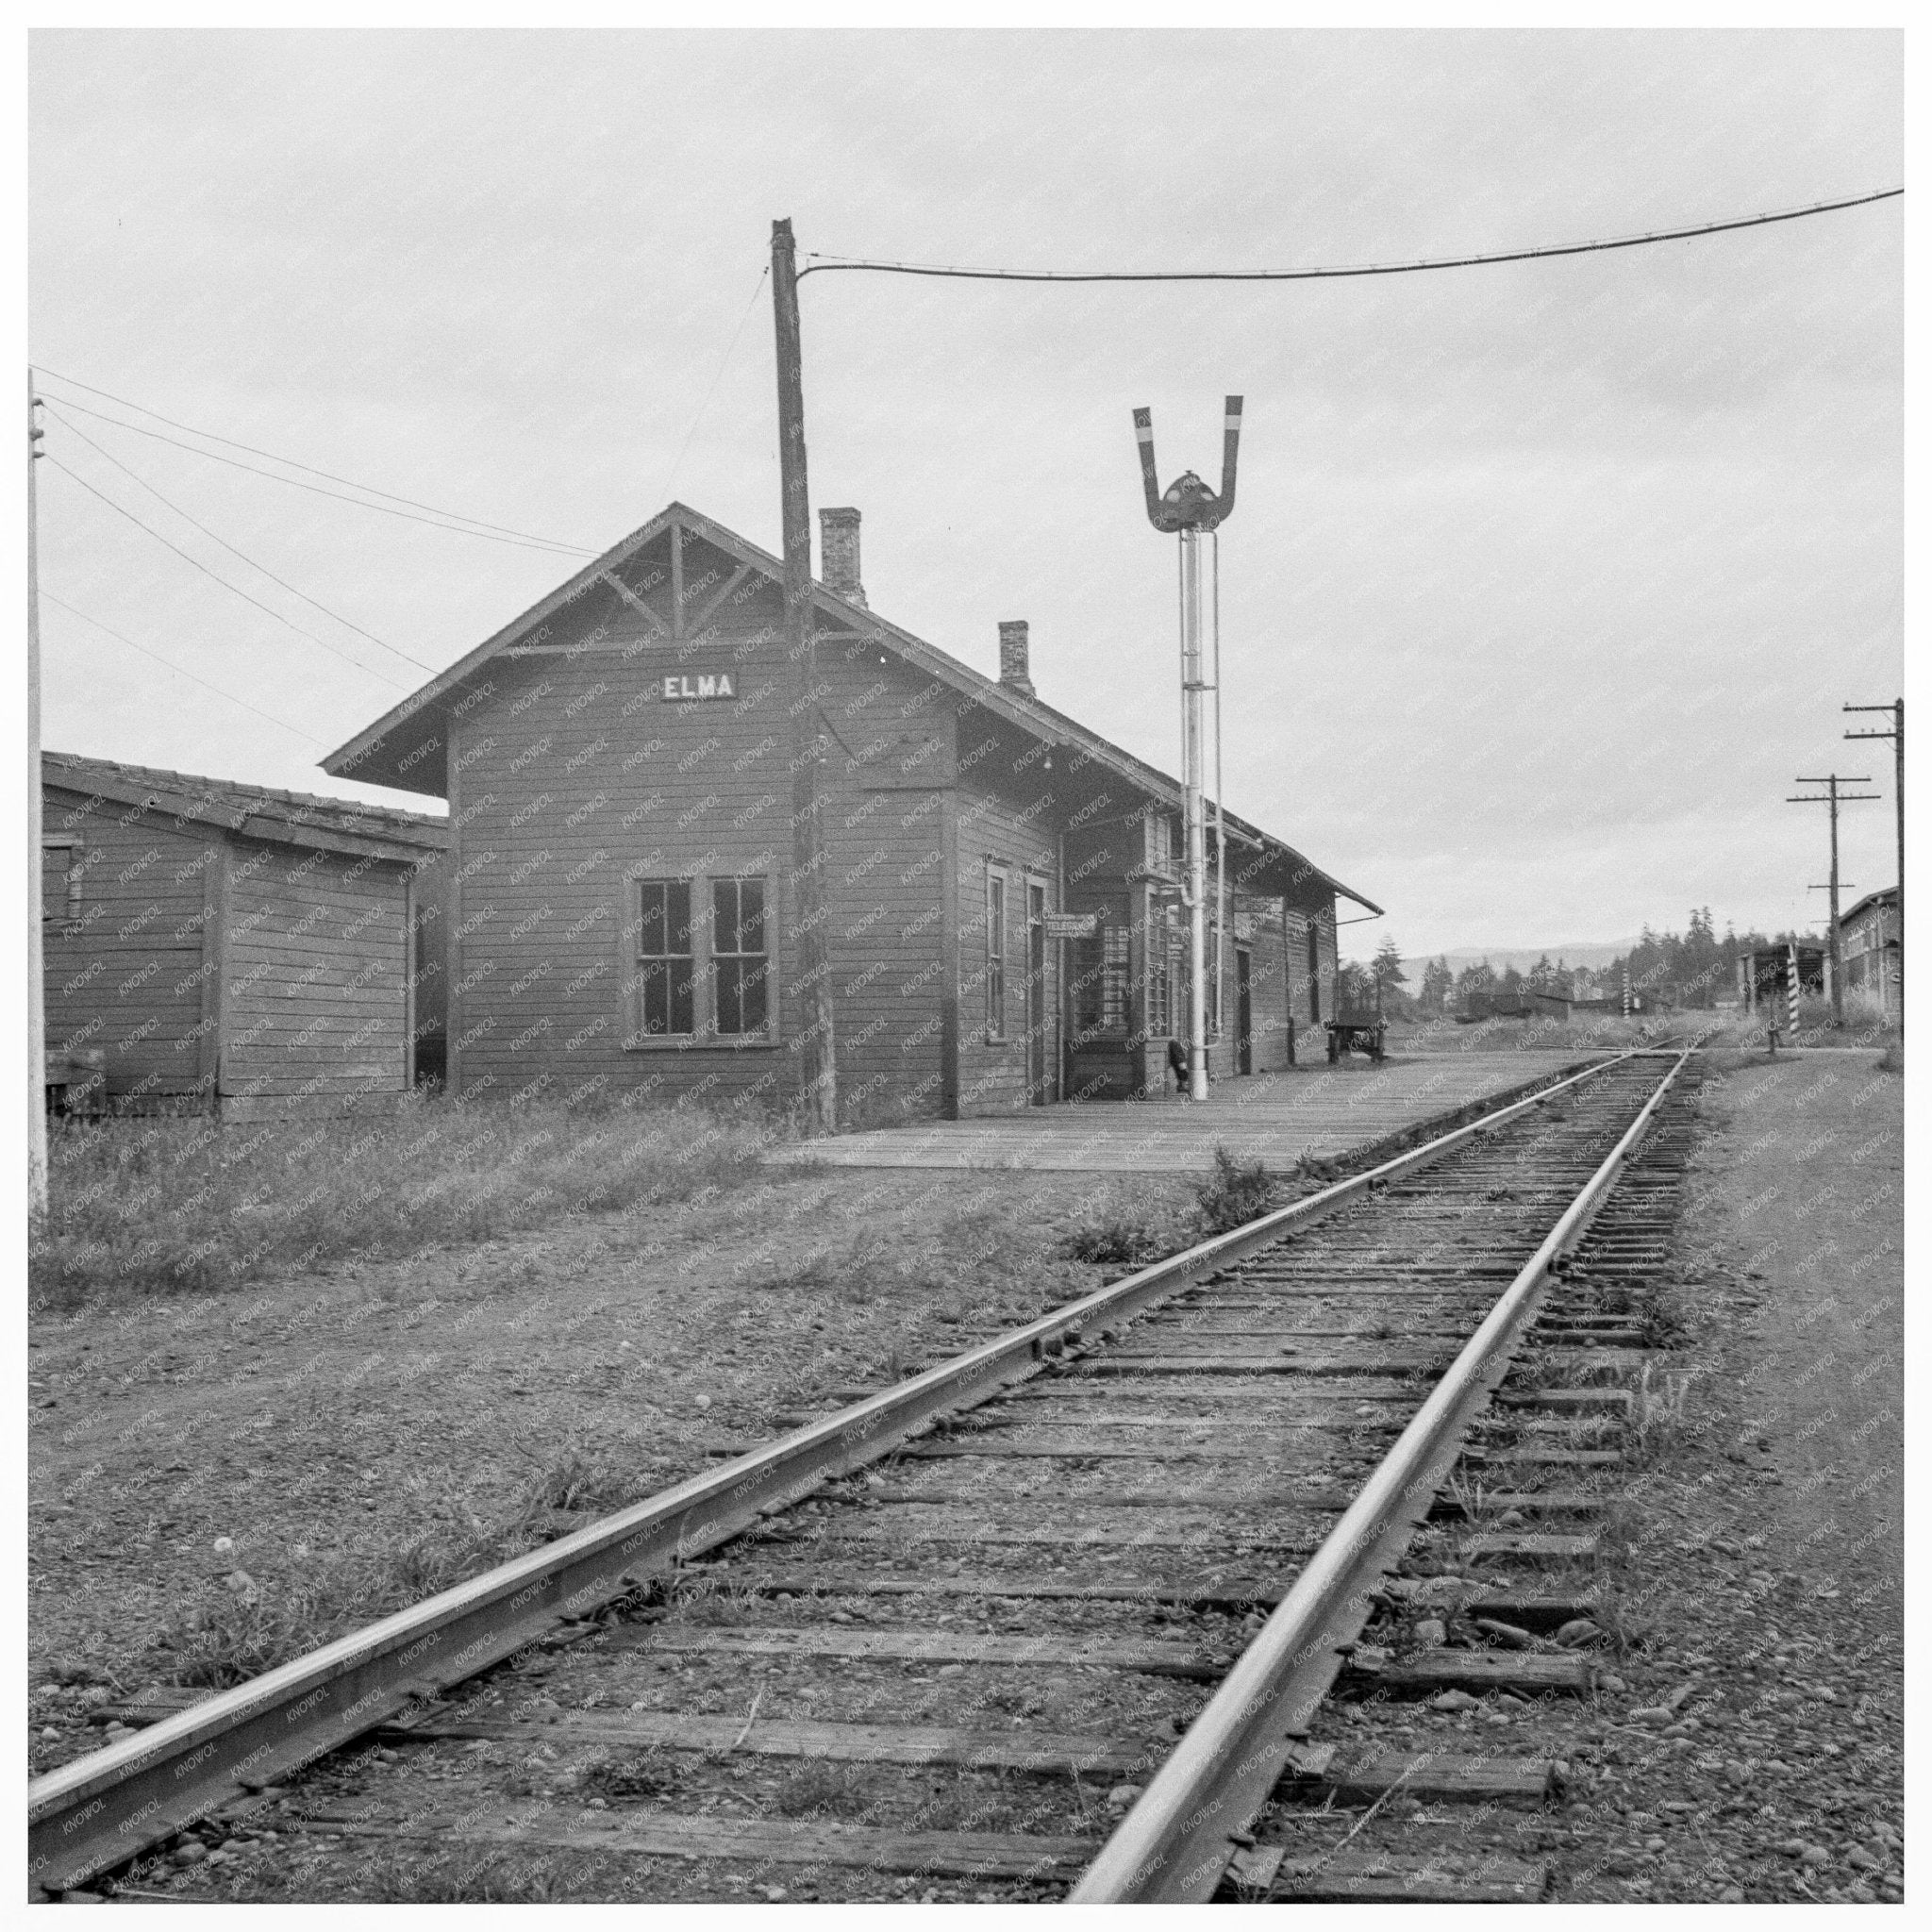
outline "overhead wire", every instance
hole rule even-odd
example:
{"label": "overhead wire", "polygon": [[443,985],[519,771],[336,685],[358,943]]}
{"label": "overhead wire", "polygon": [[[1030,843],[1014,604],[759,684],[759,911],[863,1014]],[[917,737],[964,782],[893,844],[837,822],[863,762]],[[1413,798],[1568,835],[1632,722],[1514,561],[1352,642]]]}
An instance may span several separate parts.
{"label": "overhead wire", "polygon": [[310,745],[325,749],[325,741],[204,678],[70,604],[42,586],[39,593],[43,599],[201,687],[298,737]]}
{"label": "overhead wire", "polygon": [[668,498],[682,462],[724,376],[770,272],[768,263],[761,272],[746,308],[720,362],[711,383],[693,418],[690,428],[667,475],[661,493]]}
{"label": "overhead wire", "polygon": [[1396,275],[1574,256],[1655,244],[1792,221],[1903,196],[1905,190],[1898,187],[1853,197],[1812,204],[1804,207],[1617,238],[1387,263],[1324,266],[1274,270],[1126,271],[1007,270],[883,261],[808,253],[797,278],[826,272],[866,272],[938,277],[1037,282],[1178,282],[1318,280]]}
{"label": "overhead wire", "polygon": [[[551,544],[543,541],[505,537],[395,508],[253,465],[124,420],[75,402],[72,397],[58,397],[64,406],[99,420],[243,472],[375,512],[471,537],[550,554],[595,555],[585,548]],[[42,391],[47,400],[56,399]]]}
{"label": "overhead wire", "polygon": [[[601,554],[593,549],[539,536],[437,507],[378,489],[278,454],[182,423],[162,413],[75,378],[69,377],[43,365],[36,365],[41,375],[53,376],[62,382],[114,402],[121,407],[153,418],[185,433],[221,443],[304,472],[388,501],[408,506],[416,510],[428,512],[430,516],[476,526],[463,534],[492,535],[525,545],[589,556]],[[66,397],[68,407],[79,408],[105,421],[118,421]],[[119,425],[169,441],[175,441],[135,425],[123,423]],[[215,460],[229,460],[216,456],[214,452],[195,449],[193,445],[176,444]],[[251,465],[237,464],[254,474],[273,475],[273,473],[255,471]],[[296,479],[274,476],[274,480],[294,484]],[[380,505],[364,503],[361,508],[381,508]],[[334,491],[318,491],[326,495],[335,495]]]}
{"label": "overhead wire", "polygon": [[439,668],[379,638],[329,608],[259,563],[202,523],[65,418],[60,409],[46,402],[49,412],[68,430],[170,509],[194,526],[202,534],[282,588],[343,626],[419,668],[434,674]]}
{"label": "overhead wire", "polygon": [[410,689],[299,625],[260,600],[228,581],[51,454],[46,452],[43,458],[123,517],[139,527],[202,574],[295,633],[309,640],[354,667],[401,691]]}

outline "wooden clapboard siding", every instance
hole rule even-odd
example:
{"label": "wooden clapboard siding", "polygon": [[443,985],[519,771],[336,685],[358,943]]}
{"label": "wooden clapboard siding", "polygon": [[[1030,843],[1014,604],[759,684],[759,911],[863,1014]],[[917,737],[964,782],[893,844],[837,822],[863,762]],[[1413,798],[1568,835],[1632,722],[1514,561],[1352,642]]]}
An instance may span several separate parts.
{"label": "wooden clapboard siding", "polygon": [[155,814],[49,785],[44,794],[44,841],[77,840],[83,871],[75,920],[65,919],[66,904],[49,905],[44,928],[47,1047],[104,1049],[109,1093],[192,1091],[199,1082],[203,987],[205,872],[219,861],[219,831],[175,828]]}
{"label": "wooden clapboard siding", "polygon": [[225,874],[219,1087],[225,1095],[325,1095],[407,1089],[408,867],[401,863],[236,839]]}
{"label": "wooden clapboard siding", "polygon": [[[1026,905],[1028,885],[1043,885],[1047,912],[1059,911],[1058,825],[1062,808],[1041,751],[988,727],[970,749],[962,741],[957,841],[958,877],[959,1037],[958,1113],[962,1117],[1010,1111],[1029,1105],[1025,980],[1028,967]],[[996,874],[1007,882],[1004,1023],[997,1026],[989,1003],[989,877]],[[1057,945],[1048,944],[1045,955],[1046,1075],[1049,1096],[1058,1089],[1061,991]]]}
{"label": "wooden clapboard siding", "polygon": [[[789,1098],[797,1086],[798,943],[791,881],[792,680],[782,651],[778,592],[766,579],[745,579],[691,641],[658,635],[639,618],[628,632],[593,599],[549,623],[544,647],[508,666],[457,725],[453,933],[458,937],[448,991],[461,1089],[519,1091],[536,1081]],[[821,638],[817,700],[830,734],[821,785],[827,887],[826,953],[835,989],[841,1091],[853,1118],[904,1118],[942,1111],[944,799],[955,767],[954,710],[908,668],[858,634]],[[755,875],[772,880],[774,1041],[639,1043],[633,1034],[637,878]],[[686,538],[686,591],[693,608],[735,574],[702,542]],[[733,700],[665,702],[662,679],[724,671],[738,679]],[[648,555],[630,573],[641,581],[664,560]]]}
{"label": "wooden clapboard siding", "polygon": [[[637,878],[759,876],[776,884],[768,924],[781,941],[791,924],[791,681],[779,640],[776,591],[759,579],[749,596],[730,596],[696,639],[672,639],[662,586],[669,583],[668,546],[631,561],[625,577],[664,605],[663,634],[616,593],[592,593],[553,617],[531,653],[508,663],[454,727],[452,818],[459,827],[443,907],[451,936],[444,958],[453,1083],[466,1092],[562,1082],[672,1091],[788,1092],[796,997],[782,943],[769,987],[779,1023],[774,1042],[633,1043]],[[685,578],[692,608],[730,578],[721,554],[688,540]],[[735,698],[689,704],[663,699],[665,676],[732,675]]]}

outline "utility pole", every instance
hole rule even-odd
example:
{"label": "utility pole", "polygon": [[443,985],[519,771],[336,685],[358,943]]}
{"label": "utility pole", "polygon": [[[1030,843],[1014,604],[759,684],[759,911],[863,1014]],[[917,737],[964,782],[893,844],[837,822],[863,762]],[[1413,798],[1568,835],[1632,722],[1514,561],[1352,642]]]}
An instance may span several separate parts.
{"label": "utility pole", "polygon": [[1848,740],[1891,739],[1894,743],[1897,880],[1898,969],[1898,1029],[1903,1042],[1905,1027],[1905,703],[1902,697],[1890,706],[1842,706],[1845,712],[1890,711],[1894,719],[1890,731],[1847,731],[1842,735]]}
{"label": "utility pole", "polygon": [[1190,918],[1189,1093],[1194,1101],[1208,1098],[1206,916],[1207,898],[1203,741],[1202,606],[1199,541],[1203,532],[1216,530],[1234,508],[1237,462],[1242,399],[1229,395],[1224,408],[1223,485],[1218,496],[1192,472],[1184,473],[1163,494],[1158,491],[1149,409],[1133,410],[1148,518],[1157,531],[1179,533],[1183,720],[1183,784],[1188,907]]}
{"label": "utility pole", "polygon": [[1840,875],[1838,824],[1839,807],[1841,803],[1879,797],[1877,793],[1860,794],[1840,792],[1840,785],[1872,782],[1867,777],[1846,777],[1834,774],[1820,777],[1799,777],[1796,782],[1827,786],[1826,793],[1788,797],[1787,802],[1828,804],[1829,809],[1830,840],[1828,966],[1834,1027],[1840,1028],[1844,1024],[1839,930],[1840,900]]}
{"label": "utility pole", "polygon": [[811,600],[809,508],[802,391],[802,347],[793,233],[790,218],[773,223],[771,244],[776,359],[784,576],[785,647],[795,675],[792,747],[793,910],[796,924],[800,1013],[800,1081],[808,1126],[829,1134],[837,1125],[837,1074],[824,899],[821,775],[825,742],[817,688],[816,644]]}
{"label": "utility pole", "polygon": [[42,804],[37,541],[37,445],[43,434],[37,422],[38,400],[31,365],[27,373],[27,1089],[28,1206],[30,1218],[43,1216],[48,1207],[48,1162],[45,1108],[45,1035],[42,836]]}

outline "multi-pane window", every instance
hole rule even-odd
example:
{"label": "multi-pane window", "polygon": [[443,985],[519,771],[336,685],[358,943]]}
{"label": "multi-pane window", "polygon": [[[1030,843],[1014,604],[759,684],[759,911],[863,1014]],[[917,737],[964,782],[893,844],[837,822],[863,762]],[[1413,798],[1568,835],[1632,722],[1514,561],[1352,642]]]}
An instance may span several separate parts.
{"label": "multi-pane window", "polygon": [[1075,1029],[1083,1037],[1126,1033],[1130,933],[1124,924],[1103,924],[1093,936],[1077,941],[1074,960],[1074,1002]]}
{"label": "multi-pane window", "polygon": [[1168,814],[1159,813],[1148,815],[1148,863],[1151,869],[1160,874],[1171,874],[1176,871],[1174,822]]}
{"label": "multi-pane window", "polygon": [[1174,1035],[1176,938],[1173,908],[1158,908],[1149,923],[1146,968],[1146,1031],[1150,1038]]}
{"label": "multi-pane window", "polygon": [[641,880],[638,949],[638,973],[641,1033],[651,1036],[693,1034],[693,968],[690,880]]}
{"label": "multi-pane window", "polygon": [[713,880],[712,971],[717,1033],[734,1036],[761,1034],[767,1026],[767,984],[769,970],[765,932],[765,887],[761,877]]}
{"label": "multi-pane window", "polygon": [[987,892],[987,1031],[990,1039],[1004,1038],[1006,1027],[1007,880],[1001,873],[989,871]]}

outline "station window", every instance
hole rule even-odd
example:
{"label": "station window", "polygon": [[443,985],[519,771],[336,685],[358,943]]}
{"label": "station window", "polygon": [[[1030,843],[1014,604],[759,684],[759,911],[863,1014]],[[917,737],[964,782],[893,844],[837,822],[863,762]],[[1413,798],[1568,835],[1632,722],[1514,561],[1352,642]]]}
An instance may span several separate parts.
{"label": "station window", "polygon": [[43,924],[72,925],[79,920],[83,881],[86,868],[83,850],[77,839],[48,839],[42,841],[42,915]]}
{"label": "station window", "polygon": [[1170,1037],[1174,1033],[1174,993],[1177,975],[1176,969],[1177,937],[1174,908],[1158,908],[1149,924],[1148,934],[1146,989],[1146,1032],[1150,1038]]}
{"label": "station window", "polygon": [[767,985],[769,970],[765,932],[765,887],[761,877],[713,880],[712,973],[717,1033],[733,1036],[763,1034],[767,1026]]}
{"label": "station window", "polygon": [[990,1041],[1005,1039],[1006,1025],[1007,881],[1004,874],[989,869],[987,886],[987,1032]]}
{"label": "station window", "polygon": [[1074,1024],[1081,1036],[1124,1035],[1127,1029],[1127,996],[1130,934],[1124,924],[1104,924],[1094,935],[1076,941],[1073,963]]}
{"label": "station window", "polygon": [[641,898],[638,948],[639,1033],[649,1036],[690,1036],[693,1031],[693,966],[691,908],[691,889],[690,880],[641,880],[638,882]]}
{"label": "station window", "polygon": [[1147,821],[1148,840],[1148,864],[1151,870],[1165,874],[1173,874],[1175,871],[1175,829],[1173,818],[1165,813],[1150,814]]}

